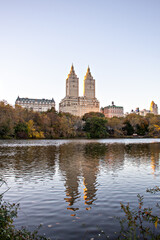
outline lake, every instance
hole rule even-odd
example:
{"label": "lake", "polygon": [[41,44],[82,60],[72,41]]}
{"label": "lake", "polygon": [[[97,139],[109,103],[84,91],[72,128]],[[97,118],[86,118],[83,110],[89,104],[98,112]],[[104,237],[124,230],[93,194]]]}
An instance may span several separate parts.
{"label": "lake", "polygon": [[78,239],[115,239],[120,229],[119,223],[116,217],[122,217],[124,215],[120,207],[120,202],[125,203],[129,202],[133,208],[137,205],[137,194],[139,193],[144,196],[146,206],[151,206],[157,199],[156,195],[146,193],[146,189],[158,185],[160,181],[159,167],[160,153],[160,139],[108,139],[104,140],[0,140],[0,176],[6,181],[7,185],[3,184],[1,188],[1,193],[9,188],[5,194],[4,199],[13,203],[20,203],[20,208],[18,217],[15,221],[15,227],[27,226],[29,230],[34,230],[38,225],[42,224],[39,233],[44,234],[52,239],[63,239],[67,240]]}

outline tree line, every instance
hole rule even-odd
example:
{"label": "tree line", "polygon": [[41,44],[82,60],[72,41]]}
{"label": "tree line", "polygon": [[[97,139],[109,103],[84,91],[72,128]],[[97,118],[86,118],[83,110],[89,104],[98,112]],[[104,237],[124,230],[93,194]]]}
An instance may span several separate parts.
{"label": "tree line", "polygon": [[111,118],[106,118],[101,112],[93,113],[93,112],[85,114],[82,118],[72,115],[68,113],[59,113],[53,108],[50,110],[41,113],[32,111],[32,110],[25,109],[20,106],[16,105],[14,108],[5,101],[0,101],[0,138],[3,139],[45,139],[68,138],[103,138],[138,137],[160,137],[160,115],[156,115],[149,113],[145,117],[138,115],[134,113],[127,115],[126,117],[120,118],[115,117]]}

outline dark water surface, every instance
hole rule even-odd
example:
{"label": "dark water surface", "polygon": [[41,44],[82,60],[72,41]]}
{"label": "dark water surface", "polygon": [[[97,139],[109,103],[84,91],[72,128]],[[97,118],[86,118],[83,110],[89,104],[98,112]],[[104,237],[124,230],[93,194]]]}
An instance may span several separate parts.
{"label": "dark water surface", "polygon": [[[38,140],[20,141],[10,140],[0,141],[0,176],[7,182],[9,189],[5,194],[5,200],[7,201],[20,203],[19,217],[15,222],[16,227],[27,226],[31,231],[37,226],[42,224],[40,231],[41,234],[45,233],[48,238],[55,239],[107,239],[105,238],[113,239],[117,236],[115,232],[119,232],[120,228],[115,216],[123,216],[120,207],[120,202],[126,203],[130,202],[133,207],[137,205],[137,194],[140,193],[145,196],[145,203],[151,207],[157,196],[145,192],[147,188],[153,187],[159,185],[160,179],[159,169],[160,149],[160,139],[148,139],[128,140]],[[1,193],[8,187],[3,185]]]}

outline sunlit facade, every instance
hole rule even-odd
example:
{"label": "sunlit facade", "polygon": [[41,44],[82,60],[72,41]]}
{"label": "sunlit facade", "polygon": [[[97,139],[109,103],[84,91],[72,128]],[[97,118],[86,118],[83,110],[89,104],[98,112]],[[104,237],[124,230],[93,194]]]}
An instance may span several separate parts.
{"label": "sunlit facade", "polygon": [[156,105],[154,101],[152,101],[150,107],[150,112],[156,115],[158,115],[158,108],[157,103]]}
{"label": "sunlit facade", "polygon": [[88,66],[87,72],[84,78],[83,85],[84,89],[83,90],[83,95],[81,98],[79,95],[79,80],[76,74],[75,73],[73,65],[72,66],[70,72],[67,79],[66,80],[66,94],[65,98],[62,99],[59,105],[59,111],[62,112],[67,112],[80,117],[89,112],[99,112],[99,102],[95,96],[95,81],[92,76],[90,70]]}

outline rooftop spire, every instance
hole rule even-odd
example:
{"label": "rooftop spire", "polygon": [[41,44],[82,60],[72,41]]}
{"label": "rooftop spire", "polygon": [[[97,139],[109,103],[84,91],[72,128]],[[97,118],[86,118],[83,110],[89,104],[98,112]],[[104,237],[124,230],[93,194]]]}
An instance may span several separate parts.
{"label": "rooftop spire", "polygon": [[75,73],[73,63],[72,64],[71,68],[70,73]]}
{"label": "rooftop spire", "polygon": [[85,79],[90,78],[90,77],[93,78],[91,74],[89,64],[87,70],[85,77]]}
{"label": "rooftop spire", "polygon": [[90,73],[90,68],[88,64],[87,73]]}
{"label": "rooftop spire", "polygon": [[68,78],[67,79],[72,76],[72,77],[75,76],[77,77],[74,69],[73,62],[71,66],[70,73],[68,74]]}

